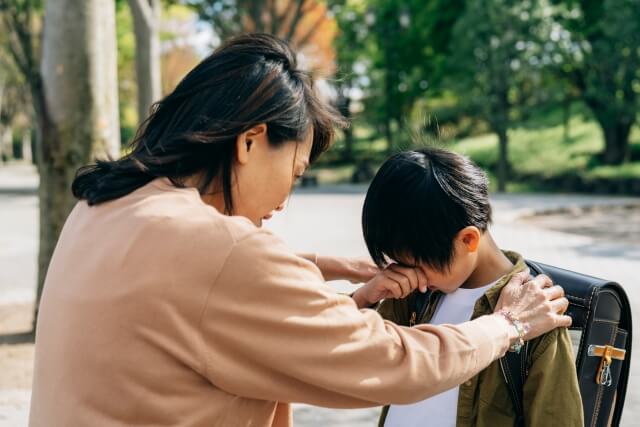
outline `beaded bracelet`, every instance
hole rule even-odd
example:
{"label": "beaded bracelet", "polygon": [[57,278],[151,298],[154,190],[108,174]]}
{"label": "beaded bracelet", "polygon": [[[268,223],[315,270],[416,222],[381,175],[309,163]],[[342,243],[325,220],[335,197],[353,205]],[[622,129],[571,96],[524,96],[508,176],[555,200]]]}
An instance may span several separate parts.
{"label": "beaded bracelet", "polygon": [[518,334],[518,340],[513,344],[509,347],[509,351],[512,352],[520,353],[521,350],[525,343],[524,338],[527,332],[526,329],[527,329],[517,318],[513,313],[505,310],[499,310],[497,313],[501,315],[513,325],[516,330]]}

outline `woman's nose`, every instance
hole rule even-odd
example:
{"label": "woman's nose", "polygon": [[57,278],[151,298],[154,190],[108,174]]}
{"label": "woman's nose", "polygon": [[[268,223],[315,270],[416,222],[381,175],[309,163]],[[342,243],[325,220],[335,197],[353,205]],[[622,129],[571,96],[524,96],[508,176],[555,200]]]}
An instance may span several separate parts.
{"label": "woman's nose", "polygon": [[285,206],[285,202],[281,203],[281,204],[277,206],[275,210],[277,211],[281,211],[283,210]]}

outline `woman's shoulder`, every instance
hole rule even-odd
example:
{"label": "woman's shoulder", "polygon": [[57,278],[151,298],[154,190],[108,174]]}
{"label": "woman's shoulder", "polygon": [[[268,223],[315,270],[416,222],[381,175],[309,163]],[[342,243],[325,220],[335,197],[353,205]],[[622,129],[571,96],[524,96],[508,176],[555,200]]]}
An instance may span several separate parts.
{"label": "woman's shoulder", "polygon": [[[262,236],[261,241],[276,239],[266,231],[259,229],[250,221],[243,217],[225,215],[203,202],[197,190],[192,188],[176,188],[158,179],[124,197],[97,205],[90,206],[85,202],[80,202],[68,220],[68,228],[78,228],[82,230],[90,228],[120,239],[126,239],[127,247],[158,253],[173,254],[182,258],[190,256],[200,258],[207,264],[213,258],[223,258],[240,243],[256,235]],[[203,257],[195,256],[200,253]]]}
{"label": "woman's shoulder", "polygon": [[166,180],[158,179],[143,187],[139,193],[134,195],[132,203],[136,210],[136,216],[144,218],[150,225],[154,224],[168,231],[185,235],[209,237],[217,240],[224,237],[228,237],[233,241],[239,241],[259,230],[251,221],[244,217],[224,215],[211,206],[203,202],[196,188],[179,188],[166,184]]}
{"label": "woman's shoulder", "polygon": [[290,252],[280,239],[267,230],[257,227],[246,217],[224,215],[202,201],[196,189],[162,187],[153,189],[153,183],[136,194],[119,209],[112,211],[113,215],[121,215],[121,220],[133,222],[128,227],[132,233],[130,243],[144,245],[149,251],[171,254],[191,266],[194,270],[219,271],[230,257],[245,259],[245,270],[249,261],[264,257],[264,253]]}

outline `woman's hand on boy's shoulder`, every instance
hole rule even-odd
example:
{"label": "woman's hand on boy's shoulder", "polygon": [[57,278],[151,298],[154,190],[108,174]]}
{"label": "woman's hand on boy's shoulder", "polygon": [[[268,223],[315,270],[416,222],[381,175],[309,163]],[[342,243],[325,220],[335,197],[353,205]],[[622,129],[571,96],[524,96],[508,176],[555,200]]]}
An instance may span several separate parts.
{"label": "woman's hand on boy's shoulder", "polygon": [[384,299],[391,298],[404,298],[417,289],[425,293],[427,289],[427,278],[422,269],[417,268],[403,267],[397,264],[391,264],[377,274],[370,280],[356,291],[352,296],[359,308],[365,308],[373,305]]}

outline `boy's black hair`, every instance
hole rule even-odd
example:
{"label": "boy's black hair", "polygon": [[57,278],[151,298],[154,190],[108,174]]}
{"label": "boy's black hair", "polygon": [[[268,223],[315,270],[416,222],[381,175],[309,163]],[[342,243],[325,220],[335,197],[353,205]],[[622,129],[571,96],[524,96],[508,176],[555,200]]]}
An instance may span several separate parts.
{"label": "boy's black hair", "polygon": [[370,185],[364,203],[362,219],[364,238],[371,257],[378,266],[383,267],[387,264],[387,257],[396,261],[410,259],[413,264],[425,264],[439,271],[448,270],[454,254],[454,239],[458,232],[465,227],[472,225],[485,232],[491,221],[491,208],[488,196],[488,178],[482,170],[465,156],[435,147],[430,147],[396,154],[385,161]]}

